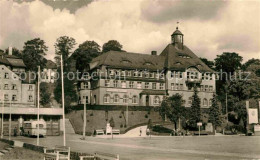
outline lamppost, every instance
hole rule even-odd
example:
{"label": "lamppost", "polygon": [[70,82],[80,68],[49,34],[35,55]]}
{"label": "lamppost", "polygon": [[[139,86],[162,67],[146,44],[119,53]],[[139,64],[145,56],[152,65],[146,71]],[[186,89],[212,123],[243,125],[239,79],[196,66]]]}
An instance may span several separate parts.
{"label": "lamppost", "polygon": [[40,111],[39,113],[40,106],[40,102],[39,104],[40,98],[40,66],[38,66],[38,76],[37,91],[37,146],[39,146],[39,123],[40,125],[39,120],[39,115]]}
{"label": "lamppost", "polygon": [[11,109],[12,103],[12,99],[10,100],[9,113],[9,140],[11,140]]}
{"label": "lamppost", "polygon": [[2,116],[1,119],[2,117],[1,122],[1,138],[3,138],[3,130],[4,116],[4,95],[1,91],[0,96],[2,103]]}

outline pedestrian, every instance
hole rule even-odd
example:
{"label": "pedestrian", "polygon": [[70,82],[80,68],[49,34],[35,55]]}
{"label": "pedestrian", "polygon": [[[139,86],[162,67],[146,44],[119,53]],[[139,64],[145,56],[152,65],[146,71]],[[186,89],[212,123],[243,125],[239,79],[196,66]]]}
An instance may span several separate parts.
{"label": "pedestrian", "polygon": [[140,126],[140,135],[139,136],[143,135],[142,134],[142,128]]}
{"label": "pedestrian", "polygon": [[14,137],[18,136],[17,135],[17,128],[15,126],[14,131]]}

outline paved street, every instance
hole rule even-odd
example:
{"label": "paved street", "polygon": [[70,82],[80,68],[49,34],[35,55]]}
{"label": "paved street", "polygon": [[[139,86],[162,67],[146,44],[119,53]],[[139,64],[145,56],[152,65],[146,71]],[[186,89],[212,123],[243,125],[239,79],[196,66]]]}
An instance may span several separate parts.
{"label": "paved street", "polygon": [[[86,140],[80,140],[81,136],[72,134],[67,135],[67,145],[69,145],[73,151],[77,151],[89,153],[93,153],[96,151],[100,151],[108,153],[120,154],[120,159],[133,159],[152,160],[187,159],[247,159],[260,158],[260,137],[254,136],[249,137],[243,136],[218,136],[184,137],[152,137],[151,139],[147,138],[117,138],[115,135],[115,139],[107,138],[87,137]],[[62,136],[57,137],[53,137],[41,138],[40,141],[41,145],[52,147],[59,144],[62,145]],[[22,141],[36,144],[36,138],[16,137],[15,139]]]}

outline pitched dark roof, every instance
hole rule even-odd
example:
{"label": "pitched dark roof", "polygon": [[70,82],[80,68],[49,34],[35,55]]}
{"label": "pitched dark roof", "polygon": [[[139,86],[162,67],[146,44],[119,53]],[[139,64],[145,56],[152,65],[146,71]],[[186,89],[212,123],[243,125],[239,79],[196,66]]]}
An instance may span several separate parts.
{"label": "pitched dark roof", "polygon": [[169,44],[162,52],[160,55],[153,55],[134,53],[127,52],[111,51],[105,53],[93,59],[90,65],[90,69],[96,68],[103,65],[113,68],[130,69],[149,70],[154,71],[158,70],[162,70],[166,68],[170,70],[177,70],[184,71],[190,67],[195,67],[202,72],[213,72],[213,70],[211,69],[198,58],[188,47],[184,46],[183,49],[179,49],[172,44]]}
{"label": "pitched dark roof", "polygon": [[169,69],[176,70],[184,70],[190,67],[195,67],[201,71],[202,72],[213,72],[213,70],[211,69],[198,58],[188,47],[184,46],[183,49],[179,49],[172,44],[169,44],[162,52],[160,55],[160,56],[165,57],[164,67]]}
{"label": "pitched dark roof", "polygon": [[16,67],[21,67],[26,68],[26,66],[23,61],[22,59],[16,58],[7,58],[7,59],[11,65],[11,66]]}
{"label": "pitched dark roof", "polygon": [[5,53],[0,52],[0,64],[1,64],[9,66],[11,65],[7,59],[6,58],[4,54]]}
{"label": "pitched dark roof", "polygon": [[90,64],[90,69],[92,69],[99,66],[104,65],[108,66],[112,68],[132,69],[138,69],[143,70],[147,69],[152,70],[162,70],[164,67],[164,57],[156,55],[141,54],[135,53],[124,52],[114,51],[109,51],[93,59],[91,63]]}
{"label": "pitched dark roof", "polygon": [[57,67],[56,63],[52,62],[54,61],[48,60],[47,60],[46,64],[46,68],[49,69],[57,69]]}

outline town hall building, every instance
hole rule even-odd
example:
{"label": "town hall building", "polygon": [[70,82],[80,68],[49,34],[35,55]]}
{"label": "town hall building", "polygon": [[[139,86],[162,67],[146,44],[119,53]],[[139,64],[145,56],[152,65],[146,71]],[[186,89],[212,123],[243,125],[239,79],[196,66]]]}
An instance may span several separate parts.
{"label": "town hall building", "polygon": [[201,102],[201,107],[206,108],[210,107],[212,102],[213,94],[216,90],[215,85],[215,76],[212,69],[211,69],[198,58],[188,47],[184,45],[184,36],[177,27],[175,32],[171,36],[171,43],[167,45],[165,49],[158,56],[156,51],[152,51],[151,55],[127,52],[109,51],[93,59],[88,67],[89,76],[85,77],[85,79],[80,80],[80,96],[79,103],[81,104],[85,103],[93,105],[118,105],[141,106],[159,106],[163,99],[168,96],[171,96],[177,93],[183,96],[183,100],[185,100],[185,106],[190,108],[192,101],[192,96],[196,86]]}

